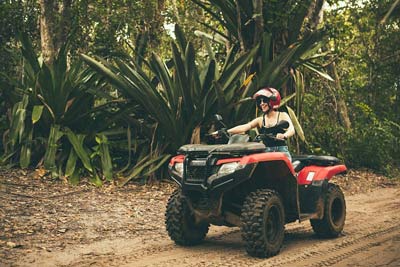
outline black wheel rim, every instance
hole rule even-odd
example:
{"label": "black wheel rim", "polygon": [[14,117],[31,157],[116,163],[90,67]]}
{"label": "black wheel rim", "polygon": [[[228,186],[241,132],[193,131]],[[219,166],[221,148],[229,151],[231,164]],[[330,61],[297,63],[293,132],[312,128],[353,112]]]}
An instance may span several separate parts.
{"label": "black wheel rim", "polygon": [[268,211],[267,218],[265,222],[265,232],[266,240],[270,243],[272,243],[277,239],[279,230],[281,226],[281,218],[280,213],[278,207],[274,206],[272,206]]}
{"label": "black wheel rim", "polygon": [[343,204],[340,198],[335,198],[332,203],[331,210],[332,221],[334,224],[334,225],[338,226],[341,224],[343,216]]}
{"label": "black wheel rim", "polygon": [[195,215],[187,208],[186,208],[183,219],[184,219],[185,225],[189,227],[189,228],[192,227],[196,226]]}

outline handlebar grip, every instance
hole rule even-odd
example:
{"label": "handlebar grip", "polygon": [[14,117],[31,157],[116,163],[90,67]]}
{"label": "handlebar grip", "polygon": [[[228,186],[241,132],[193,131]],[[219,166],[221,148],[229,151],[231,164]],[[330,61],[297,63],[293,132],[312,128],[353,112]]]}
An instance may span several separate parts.
{"label": "handlebar grip", "polygon": [[278,137],[271,135],[273,134],[260,134],[256,136],[254,140],[257,142],[262,141],[265,139],[271,139],[278,140],[283,141],[281,140],[285,140],[288,138],[283,139],[277,138]]}

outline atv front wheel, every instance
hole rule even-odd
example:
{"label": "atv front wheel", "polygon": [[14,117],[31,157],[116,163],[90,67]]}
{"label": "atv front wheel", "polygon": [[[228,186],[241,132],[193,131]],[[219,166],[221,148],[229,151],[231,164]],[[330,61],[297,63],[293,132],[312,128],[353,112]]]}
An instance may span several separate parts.
{"label": "atv front wheel", "polygon": [[327,192],[325,196],[324,209],[324,217],[321,219],[312,219],[310,220],[312,228],[316,234],[322,237],[336,237],[340,234],[344,227],[346,214],[346,206],[344,196],[339,186],[329,183]]}
{"label": "atv front wheel", "polygon": [[262,258],[274,256],[280,251],[284,238],[284,227],[285,219],[284,208],[280,197],[278,193],[272,190],[266,189],[260,189],[255,192],[250,193],[247,197],[243,205],[241,217],[242,224],[241,228],[243,240],[246,242],[246,250],[249,255]]}
{"label": "atv front wheel", "polygon": [[204,222],[196,224],[194,215],[191,211],[180,189],[178,189],[173,192],[168,202],[165,217],[165,221],[167,230],[170,237],[176,244],[184,246],[189,246],[198,244],[203,241],[209,229],[209,223]]}

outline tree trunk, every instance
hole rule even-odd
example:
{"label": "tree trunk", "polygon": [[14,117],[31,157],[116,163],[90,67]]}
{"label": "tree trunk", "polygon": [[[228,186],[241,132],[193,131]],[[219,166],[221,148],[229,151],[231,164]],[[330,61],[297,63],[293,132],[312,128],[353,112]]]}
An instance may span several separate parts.
{"label": "tree trunk", "polygon": [[237,15],[238,33],[238,39],[240,44],[241,52],[244,53],[247,51],[246,48],[243,36],[242,37],[241,19],[241,15],[240,6],[238,0],[235,0],[236,9]]}
{"label": "tree trunk", "polygon": [[63,0],[60,6],[58,1],[48,0],[40,0],[41,13],[40,20],[41,46],[42,53],[45,64],[46,63],[51,65],[60,48],[66,41],[70,30],[71,20],[71,12],[72,0]]}
{"label": "tree trunk", "polygon": [[253,44],[257,44],[261,39],[264,31],[264,26],[263,7],[263,1],[261,0],[253,0],[253,15],[255,23],[255,32],[254,37]]}
{"label": "tree trunk", "polygon": [[336,90],[337,106],[337,114],[340,124],[347,129],[351,129],[351,122],[349,117],[348,110],[346,104],[341,95],[343,91],[341,84],[339,75],[338,75],[336,66],[335,62],[332,62],[328,67],[329,72],[331,76],[333,76],[334,81]]}
{"label": "tree trunk", "polygon": [[200,138],[201,128],[202,127],[198,126],[193,130],[190,142],[190,144],[200,144],[201,140]]}
{"label": "tree trunk", "polygon": [[59,50],[60,48],[67,40],[68,35],[70,31],[72,18],[71,12],[72,0],[63,0],[63,3],[60,12],[61,17],[60,20],[59,34],[58,39],[56,45],[56,49]]}
{"label": "tree trunk", "polygon": [[[400,90],[398,88],[397,93],[394,107],[394,114],[396,114],[395,117],[395,122],[400,122]],[[398,82],[397,85],[400,87],[400,82]]]}
{"label": "tree trunk", "polygon": [[307,16],[308,20],[308,29],[305,30],[311,32],[312,32],[316,30],[318,26],[321,22],[323,18],[323,7],[325,0],[317,0],[311,4],[309,8]]}
{"label": "tree trunk", "polygon": [[54,42],[55,30],[55,19],[56,21],[55,12],[56,12],[55,5],[55,1],[49,0],[40,0],[41,13],[40,20],[41,45],[42,54],[45,64],[52,64],[56,54],[56,50]]}
{"label": "tree trunk", "polygon": [[[154,48],[158,48],[160,43],[159,39],[164,27],[164,17],[162,14],[165,9],[165,0],[158,0],[154,2],[150,1],[145,1],[145,6],[146,14],[143,15],[142,31],[141,35],[148,36],[148,43],[145,45]],[[178,21],[180,21],[179,7],[179,3],[173,1],[174,8],[176,11],[176,16]],[[145,50],[147,48],[143,47]]]}
{"label": "tree trunk", "polygon": [[163,29],[164,21],[164,16],[161,14],[164,12],[165,8],[165,0],[157,0],[156,5],[154,8],[154,14],[153,14],[151,19],[150,20],[149,34],[154,38],[151,39],[153,47],[157,47],[159,44],[159,39],[158,41],[159,36]]}
{"label": "tree trunk", "polygon": [[[335,85],[336,91],[335,89],[336,94],[337,104],[337,114],[340,124],[347,129],[351,129],[351,122],[349,116],[347,107],[345,102],[342,96],[343,90],[341,85],[340,78],[338,74],[335,62],[332,62],[328,67],[329,74],[333,77]],[[324,0],[317,0],[314,4],[313,8],[309,10],[309,15],[308,13],[309,21],[309,31],[315,31],[322,20],[323,16],[323,8]]]}

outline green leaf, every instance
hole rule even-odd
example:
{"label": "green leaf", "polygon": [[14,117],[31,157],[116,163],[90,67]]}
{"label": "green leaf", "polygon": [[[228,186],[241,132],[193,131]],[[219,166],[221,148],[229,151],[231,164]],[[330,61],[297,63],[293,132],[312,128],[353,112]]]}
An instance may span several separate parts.
{"label": "green leaf", "polygon": [[[170,156],[171,155],[154,156],[150,154],[150,155],[145,156],[140,162],[136,164],[131,173],[126,177],[120,181],[120,185],[122,186],[124,185],[132,179],[140,177],[142,173],[147,167],[152,165],[153,164],[158,161],[161,161],[155,166],[157,167],[161,166]],[[152,168],[151,171],[152,172],[156,170],[156,168]],[[146,171],[147,175],[151,172],[150,171]]]}
{"label": "green leaf", "polygon": [[33,134],[33,130],[32,128],[28,135],[28,137],[22,145],[21,149],[20,158],[20,167],[22,168],[26,168],[30,165],[31,159],[31,150]]}
{"label": "green leaf", "polygon": [[10,130],[10,138],[12,146],[12,147],[19,142],[19,144],[22,140],[22,137],[25,131],[25,126],[26,110],[28,103],[29,99],[28,95],[24,95],[21,101],[16,103],[13,108],[12,113],[11,123]]}
{"label": "green leaf", "polygon": [[42,105],[36,105],[33,107],[32,116],[32,124],[34,124],[40,120],[43,110],[44,106]]}
{"label": "green leaf", "polygon": [[38,72],[40,68],[40,64],[39,63],[38,58],[31,42],[27,34],[23,32],[18,33],[18,37],[21,42],[22,46],[21,50],[23,55],[26,60],[26,61],[30,66],[33,72],[36,73]]}
{"label": "green leaf", "polygon": [[75,185],[77,185],[79,183],[80,179],[79,171],[78,170],[74,170],[74,172],[72,174],[68,176],[68,180],[70,184]]}
{"label": "green leaf", "polygon": [[301,140],[305,142],[306,140],[303,129],[302,128],[296,116],[294,111],[288,106],[286,106],[290,117],[292,121],[294,127],[297,135],[299,136]]}
{"label": "green leaf", "polygon": [[82,54],[80,55],[82,59],[91,67],[104,76],[107,77],[110,82],[118,88],[122,88],[120,89],[126,88],[126,84],[121,77],[117,75],[109,68],[104,64],[86,55]]}
{"label": "green leaf", "polygon": [[230,85],[236,80],[237,80],[240,74],[244,74],[244,70],[252,60],[258,49],[258,45],[252,49],[252,50],[247,53],[246,53],[241,56],[226,68],[218,80],[219,84],[225,93],[228,87],[235,88]]}
{"label": "green leaf", "polygon": [[147,169],[147,170],[144,174],[143,172],[143,176],[147,176],[159,169],[165,162],[171,158],[171,155],[167,154],[164,154],[166,155],[162,155],[164,156],[160,158],[158,163],[151,168]]}
{"label": "green leaf", "polygon": [[261,66],[260,70],[266,69],[268,64],[271,62],[271,56],[270,52],[272,40],[272,35],[269,33],[263,33],[263,37],[261,41],[260,49],[261,55],[261,63],[260,61]]}
{"label": "green leaf", "polygon": [[128,158],[127,164],[122,169],[118,171],[117,176],[120,172],[121,173],[128,169],[131,163],[132,153],[132,148],[131,150],[132,145],[131,130],[129,125],[127,129],[127,135],[126,133],[127,138]]}
{"label": "green leaf", "polygon": [[90,156],[86,151],[83,145],[83,142],[85,138],[85,135],[77,135],[74,133],[68,128],[66,128],[66,132],[68,139],[72,145],[75,152],[77,154],[85,168],[90,172],[93,173],[93,168],[90,160]]}
{"label": "green leaf", "polygon": [[204,41],[209,40],[215,41],[220,44],[223,45],[225,45],[228,41],[225,37],[217,33],[216,33],[213,35],[209,34],[199,30],[197,30],[193,33],[197,36],[200,37],[202,37]]}
{"label": "green leaf", "polygon": [[334,80],[330,75],[324,72],[319,70],[312,65],[313,64],[307,63],[303,63],[304,66],[312,71],[316,73],[322,77],[328,80],[333,82]]}
{"label": "green leaf", "polygon": [[45,168],[51,171],[51,173],[57,176],[58,172],[57,173],[56,160],[56,155],[58,148],[58,140],[63,136],[63,132],[59,130],[61,125],[53,124],[50,129],[49,137],[48,139],[47,146],[44,158],[44,164]]}
{"label": "green leaf", "polygon": [[70,176],[74,174],[77,160],[78,157],[73,148],[72,148],[69,155],[66,166],[65,172],[65,176]]}
{"label": "green leaf", "polygon": [[178,44],[181,51],[185,51],[185,49],[187,45],[187,41],[185,37],[184,33],[178,24],[175,24],[175,30],[174,30],[176,38],[176,43]]}
{"label": "green leaf", "polygon": [[6,162],[14,156],[18,151],[16,150],[12,151],[14,152],[10,152],[6,154],[6,152],[0,159],[0,164],[2,165],[6,164]]}
{"label": "green leaf", "polygon": [[296,93],[295,93],[291,94],[292,95],[286,97],[281,100],[280,107],[285,105],[292,99],[296,96]]}
{"label": "green leaf", "polygon": [[112,164],[112,162],[109,150],[107,137],[103,134],[99,134],[101,135],[96,136],[96,141],[98,142],[99,146],[99,152],[101,160],[103,174],[106,179],[106,180],[111,181],[113,177]]}
{"label": "green leaf", "polygon": [[187,74],[185,70],[185,65],[182,59],[182,57],[177,47],[173,42],[171,46],[172,47],[174,64],[175,64],[177,81],[177,89],[179,90],[182,97],[182,102],[184,106],[186,112],[189,114],[193,113],[193,107],[194,109],[193,101],[192,97],[191,97],[188,78]]}
{"label": "green leaf", "polygon": [[92,176],[90,178],[90,182],[94,184],[94,185],[99,187],[100,186],[103,184],[100,178],[96,172],[94,172]]}

